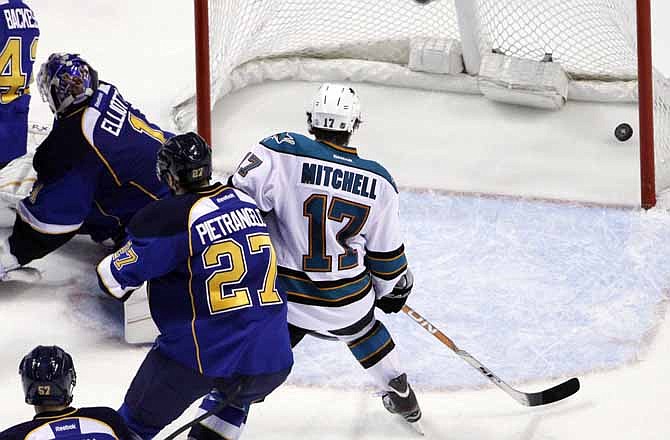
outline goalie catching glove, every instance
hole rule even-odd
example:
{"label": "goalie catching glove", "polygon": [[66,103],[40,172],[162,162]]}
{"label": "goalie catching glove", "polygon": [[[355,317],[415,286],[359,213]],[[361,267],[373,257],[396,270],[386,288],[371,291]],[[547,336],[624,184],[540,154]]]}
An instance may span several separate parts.
{"label": "goalie catching glove", "polygon": [[410,294],[413,287],[414,279],[411,270],[408,268],[405,274],[398,281],[392,291],[388,294],[377,299],[375,305],[384,312],[388,314],[391,313],[398,313],[406,303],[407,299]]}

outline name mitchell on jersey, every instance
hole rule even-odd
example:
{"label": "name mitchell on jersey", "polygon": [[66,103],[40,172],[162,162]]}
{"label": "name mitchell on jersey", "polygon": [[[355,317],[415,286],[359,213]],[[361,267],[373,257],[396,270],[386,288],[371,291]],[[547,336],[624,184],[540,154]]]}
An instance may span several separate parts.
{"label": "name mitchell on jersey", "polygon": [[375,200],[377,197],[376,193],[377,179],[350,171],[345,171],[333,167],[304,162],[302,168],[302,172],[301,183],[305,184],[314,185],[329,186],[335,189],[344,191],[365,197]]}

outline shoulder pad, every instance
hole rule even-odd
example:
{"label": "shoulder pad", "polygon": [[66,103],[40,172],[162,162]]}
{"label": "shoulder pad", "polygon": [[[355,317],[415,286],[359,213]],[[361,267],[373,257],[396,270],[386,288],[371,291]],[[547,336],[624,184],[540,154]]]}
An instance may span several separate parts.
{"label": "shoulder pad", "polygon": [[107,105],[109,98],[113,95],[113,91],[115,87],[107,83],[101,82],[98,87],[98,88],[90,98],[88,106],[96,109],[101,112],[103,112]]}
{"label": "shoulder pad", "polygon": [[174,235],[188,230],[188,220],[189,212],[193,204],[198,200],[199,196],[195,194],[186,194],[159,200],[148,204],[135,214],[129,224],[128,229],[131,234],[136,237],[157,237]]}
{"label": "shoulder pad", "polygon": [[360,160],[360,164],[362,168],[372,172],[384,178],[392,187],[396,193],[398,193],[398,189],[394,179],[385,167],[375,161],[361,158]]}
{"label": "shoulder pad", "polygon": [[296,145],[296,136],[301,136],[294,133],[288,132],[282,132],[268,137],[260,141],[260,145],[261,144],[270,148],[276,147],[285,144],[283,148],[289,148]]}

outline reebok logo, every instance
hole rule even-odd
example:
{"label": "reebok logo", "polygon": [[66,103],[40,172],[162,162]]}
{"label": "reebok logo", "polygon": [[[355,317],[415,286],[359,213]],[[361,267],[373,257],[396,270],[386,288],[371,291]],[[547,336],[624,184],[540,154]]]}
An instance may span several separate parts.
{"label": "reebok logo", "polygon": [[353,161],[352,159],[341,156],[335,154],[332,156],[336,159],[342,160],[345,161],[352,163],[353,163]]}
{"label": "reebok logo", "polygon": [[221,203],[225,201],[237,197],[233,194],[228,194],[224,196],[216,199],[214,200],[218,203]]}
{"label": "reebok logo", "polygon": [[72,430],[76,430],[77,428],[77,426],[73,423],[74,424],[56,426],[54,427],[54,431],[58,432]]}

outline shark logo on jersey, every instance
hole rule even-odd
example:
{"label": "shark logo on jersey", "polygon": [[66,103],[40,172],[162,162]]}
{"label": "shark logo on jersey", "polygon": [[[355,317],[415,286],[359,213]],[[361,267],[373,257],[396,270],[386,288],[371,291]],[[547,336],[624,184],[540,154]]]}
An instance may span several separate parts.
{"label": "shark logo on jersey", "polygon": [[291,145],[295,145],[295,139],[288,133],[280,133],[282,134],[277,134],[273,136],[273,138],[277,144],[280,144],[285,142],[291,144]]}

